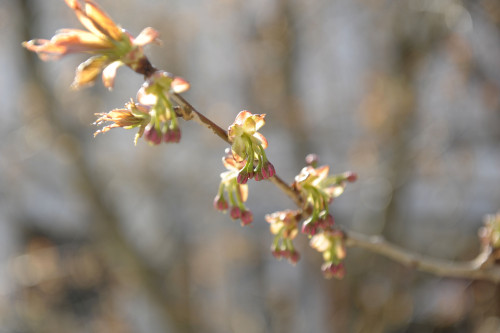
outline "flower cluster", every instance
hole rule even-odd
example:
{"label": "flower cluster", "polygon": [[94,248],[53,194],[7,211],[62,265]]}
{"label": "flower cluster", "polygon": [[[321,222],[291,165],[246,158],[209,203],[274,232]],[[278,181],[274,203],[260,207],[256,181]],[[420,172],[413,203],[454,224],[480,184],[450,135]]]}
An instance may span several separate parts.
{"label": "flower cluster", "polygon": [[330,278],[332,277],[341,278],[345,275],[345,270],[342,260],[345,258],[346,254],[343,238],[345,237],[342,232],[338,230],[326,230],[316,235],[311,238],[310,243],[311,247],[322,253],[324,262],[322,266],[322,270],[326,278]]}
{"label": "flower cluster", "polygon": [[137,94],[137,98],[140,103],[150,106],[151,121],[146,128],[145,133],[145,139],[154,144],[158,144],[162,142],[180,142],[181,134],[178,123],[177,116],[174,110],[171,99],[173,94],[183,92],[189,89],[189,83],[180,77],[175,77],[170,73],[163,71],[157,71],[147,79]]}
{"label": "flower cluster", "polygon": [[[253,213],[245,207],[244,202],[246,202],[248,195],[248,185],[238,183],[237,179],[238,173],[244,163],[236,161],[228,148],[226,154],[222,159],[223,163],[227,170],[221,174],[221,181],[218,192],[214,200],[214,206],[217,210],[225,212],[226,210],[230,209],[230,216],[234,219],[240,219],[242,225],[249,225],[253,220]],[[226,193],[229,201],[226,200]]]}
{"label": "flower cluster", "polygon": [[99,117],[94,124],[99,125],[105,122],[112,122],[112,124],[106,126],[94,133],[95,136],[100,133],[104,133],[113,128],[121,127],[128,129],[139,127],[139,131],[136,135],[135,139],[135,143],[143,134],[147,125],[151,119],[149,106],[137,104],[132,100],[126,104],[124,109],[115,109],[107,113],[95,113]]}
{"label": "flower cluster", "polygon": [[310,165],[303,168],[300,173],[296,176],[293,186],[301,195],[305,202],[312,211],[311,216],[304,221],[302,227],[302,232],[312,236],[322,229],[327,230],[334,226],[334,220],[329,211],[328,205],[337,197],[343,193],[347,181],[348,182],[356,181],[356,175],[352,173],[348,172],[338,175],[328,176],[329,170],[329,166],[324,166],[316,168]]}
{"label": "flower cluster", "polygon": [[97,131],[95,135],[106,132],[113,128],[120,127],[127,129],[138,127],[140,128],[135,138],[135,142],[144,135],[144,137],[150,144],[159,144],[162,142],[179,142],[181,134],[176,115],[171,100],[172,94],[182,92],[188,89],[189,85],[186,81],[179,77],[175,77],[170,73],[162,71],[156,71],[142,86],[137,95],[138,103],[132,101],[126,104],[125,109],[119,109],[113,110],[107,113],[98,113],[99,118],[94,124],[100,124],[104,122],[112,122],[113,124],[106,126],[102,129]]}
{"label": "flower cluster", "polygon": [[266,215],[265,219],[270,225],[270,230],[273,235],[275,235],[271,248],[273,256],[279,259],[282,258],[286,258],[293,264],[297,263],[300,258],[299,254],[294,247],[292,241],[298,235],[298,226],[301,216],[301,211],[297,210],[285,210]]}
{"label": "flower cluster", "polygon": [[[108,123],[94,135],[120,127],[125,129],[138,128],[135,141],[142,137],[150,143],[156,145],[162,142],[179,142],[181,137],[178,118],[191,119],[188,112],[181,106],[190,106],[179,94],[189,89],[189,82],[168,72],[155,69],[144,54],[143,47],[151,43],[159,43],[159,33],[150,27],[145,29],[135,38],[118,25],[92,0],[65,0],[66,4],[72,9],[86,30],[72,29],[61,29],[50,39],[37,39],[23,43],[28,50],[36,52],[43,60],[57,59],[68,54],[79,53],[91,54],[90,58],[78,66],[73,84],[77,88],[93,83],[101,73],[104,86],[111,89],[114,85],[117,69],[124,65],[145,76],[145,81],[137,93],[136,102],[132,98],[125,106],[105,113],[97,113],[97,125]],[[344,273],[343,260],[345,256],[343,233],[336,228],[328,207],[332,200],[343,192],[346,182],[356,181],[356,174],[350,173],[328,176],[329,166],[317,167],[317,156],[309,155],[306,159],[308,164],[298,175],[289,191],[300,196],[296,201],[304,204],[297,210],[285,210],[266,215],[274,240],[270,250],[277,259],[285,258],[295,265],[301,257],[292,242],[299,232],[299,225],[302,221],[301,231],[309,237],[311,246],[323,254],[324,263],[322,269],[326,277],[342,277]],[[248,180],[253,178],[257,181],[270,178],[286,186],[276,175],[275,169],[266,156],[265,150],[268,145],[266,138],[258,131],[265,123],[265,114],[253,114],[248,111],[241,111],[228,129],[227,138],[231,144],[222,161],[227,170],[221,174],[220,186],[214,201],[214,207],[221,211],[230,211],[231,218],[240,220],[242,225],[249,225],[253,220],[253,214],[245,205],[248,195]],[[492,248],[500,248],[500,214],[488,222],[484,232],[484,237]],[[196,111],[201,121],[205,123],[200,114]],[[224,132],[220,127],[217,133]],[[210,123],[211,128],[217,125]]]}
{"label": "flower cluster", "polygon": [[58,59],[65,55],[75,53],[88,53],[94,55],[78,66],[72,87],[76,88],[93,83],[102,71],[102,79],[105,86],[110,89],[113,87],[117,69],[122,65],[126,65],[136,71],[143,73],[151,66],[143,52],[143,46],[154,42],[159,44],[158,32],[151,28],[146,28],[135,38],[114,22],[97,4],[90,0],[81,1],[77,0],[65,0],[67,4],[75,13],[82,24],[87,30],[73,29],[61,29],[50,40],[44,39],[37,39],[22,43],[28,50],[36,52],[42,60]]}
{"label": "flower cluster", "polygon": [[239,171],[237,178],[238,183],[245,184],[250,179],[254,177],[257,181],[275,176],[275,170],[273,165],[268,161],[264,150],[268,144],[266,139],[261,133],[257,132],[265,123],[265,114],[252,114],[247,111],[241,111],[237,116],[233,124],[229,127],[228,134],[229,139],[232,144],[231,148],[234,159],[239,162],[245,161],[244,165]]}
{"label": "flower cluster", "polygon": [[94,55],[78,66],[72,87],[78,88],[94,82],[102,71],[103,84],[109,89],[113,87],[117,69],[122,65],[126,65],[135,71],[144,75],[147,79],[137,94],[138,103],[133,102],[127,103],[124,109],[116,109],[106,113],[98,113],[97,125],[109,121],[111,124],[96,132],[96,134],[106,132],[112,128],[118,127],[129,128],[140,127],[134,141],[143,136],[149,143],[158,144],[162,142],[179,142],[181,135],[175,111],[172,102],[172,96],[185,91],[189,89],[189,83],[180,77],[176,77],[167,72],[156,70],[149,62],[143,51],[143,46],[154,42],[159,43],[158,32],[151,28],[146,28],[135,38],[117,24],[95,3],[91,0],[65,0],[67,4],[75,13],[82,24],[88,30],[70,29],[61,29],[50,40],[36,39],[22,44],[29,50],[35,52],[44,60],[57,59],[65,55],[75,53],[88,53]]}

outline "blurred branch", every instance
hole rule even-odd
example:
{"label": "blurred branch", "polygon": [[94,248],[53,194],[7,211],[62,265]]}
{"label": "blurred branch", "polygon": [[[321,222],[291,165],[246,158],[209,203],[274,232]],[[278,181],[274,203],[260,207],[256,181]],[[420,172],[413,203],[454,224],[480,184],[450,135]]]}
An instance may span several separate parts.
{"label": "blurred branch", "polygon": [[500,283],[500,266],[490,265],[489,261],[491,250],[488,246],[473,260],[460,262],[438,259],[418,254],[390,243],[380,236],[368,236],[352,231],[346,231],[346,246],[362,248],[393,260],[406,266],[425,272],[444,277],[465,278],[469,279],[486,280],[496,283]]}

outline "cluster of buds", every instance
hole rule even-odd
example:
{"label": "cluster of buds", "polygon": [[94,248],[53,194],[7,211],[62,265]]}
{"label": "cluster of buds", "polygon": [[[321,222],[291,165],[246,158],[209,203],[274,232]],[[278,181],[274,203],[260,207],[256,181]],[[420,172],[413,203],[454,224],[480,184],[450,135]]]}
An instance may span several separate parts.
{"label": "cluster of buds", "polygon": [[111,122],[112,124],[106,126],[100,130],[96,131],[94,135],[106,132],[113,128],[122,127],[127,129],[139,127],[139,131],[135,137],[135,144],[140,137],[144,136],[145,140],[152,144],[159,144],[162,142],[179,142],[181,135],[176,114],[171,101],[171,96],[175,93],[183,92],[189,88],[189,84],[181,78],[175,77],[170,73],[162,71],[156,71],[142,86],[137,95],[139,103],[135,103],[133,100],[125,105],[125,109],[116,109],[106,113],[97,113],[98,118],[95,124],[99,125],[105,122]]}
{"label": "cluster of buds", "polygon": [[95,113],[99,117],[94,124],[99,125],[105,122],[111,122],[112,124],[103,127],[102,129],[95,132],[94,136],[100,133],[104,133],[113,128],[121,127],[128,129],[139,127],[139,130],[135,138],[135,143],[143,134],[146,127],[151,121],[150,110],[148,106],[137,104],[132,100],[126,104],[124,109],[115,109],[107,113]]}
{"label": "cluster of buds", "polygon": [[500,260],[500,212],[494,215],[487,215],[484,219],[484,225],[479,231],[479,235],[483,248],[487,248],[491,249],[491,253],[492,257],[496,260]]}
{"label": "cluster of buds", "polygon": [[186,92],[189,88],[189,83],[180,77],[176,77],[169,73],[164,71],[155,71],[145,82],[137,94],[137,99],[141,104],[149,106],[151,119],[145,129],[144,136],[147,141],[153,144],[159,144],[163,141],[168,143],[172,142],[176,143],[180,141],[181,135],[176,113],[172,103],[172,96],[177,93]]}
{"label": "cluster of buds", "polygon": [[238,183],[245,184],[248,180],[253,178],[257,181],[273,177],[276,173],[273,165],[268,160],[264,151],[268,144],[266,139],[261,133],[257,132],[265,123],[265,114],[252,114],[247,111],[241,111],[237,116],[234,122],[228,129],[228,136],[232,145],[231,149],[233,156],[236,161],[245,163],[238,173],[237,178]]}
{"label": "cluster of buds", "polygon": [[337,197],[343,193],[347,182],[354,182],[357,178],[357,174],[350,172],[345,172],[340,174],[329,176],[329,167],[325,166],[317,167],[317,156],[312,154],[306,157],[306,161],[309,165],[303,168],[299,174],[295,177],[295,181],[292,186],[296,191],[300,193],[304,203],[304,210],[310,216],[302,222],[301,232],[311,237],[310,243],[313,248],[323,253],[324,265],[323,263],[322,270],[326,277],[334,277],[341,278],[344,274],[344,267],[342,261],[345,256],[345,249],[343,239],[343,234],[340,230],[336,229],[333,216],[329,213],[329,204]]}
{"label": "cluster of buds", "polygon": [[298,235],[298,226],[301,216],[301,211],[295,210],[285,210],[266,215],[265,219],[270,225],[270,230],[273,235],[275,235],[271,248],[273,256],[279,259],[284,258],[288,259],[293,264],[297,263],[300,258],[300,256],[293,245],[292,240]]}
{"label": "cluster of buds", "polygon": [[300,193],[305,203],[311,211],[310,217],[305,220],[302,225],[302,232],[312,237],[321,230],[330,230],[334,225],[334,220],[329,211],[328,205],[337,197],[342,194],[347,182],[352,182],[356,180],[356,174],[349,172],[331,176],[328,175],[329,171],[329,166],[314,167],[316,160],[311,158],[310,154],[305,160],[311,164],[303,168],[299,174],[295,177],[295,181],[292,185],[294,189]]}
{"label": "cluster of buds", "polygon": [[37,39],[23,43],[28,50],[36,52],[43,60],[57,59],[68,54],[79,53],[87,53],[93,56],[78,66],[72,87],[77,88],[93,83],[101,72],[104,86],[110,89],[114,86],[114,82],[117,70],[120,66],[125,65],[148,78],[137,94],[138,103],[127,103],[124,109],[115,109],[106,114],[98,113],[99,118],[95,123],[113,122],[95,133],[103,133],[115,127],[132,128],[136,127],[140,128],[134,142],[142,136],[149,142],[153,144],[158,144],[162,142],[179,142],[181,136],[176,114],[171,101],[174,94],[181,93],[189,89],[189,84],[184,80],[164,71],[158,71],[152,66],[142,50],[144,46],[151,43],[160,43],[158,32],[151,28],[146,28],[135,38],[117,24],[95,3],[91,0],[65,0],[67,4],[75,13],[82,24],[87,30],[71,29],[61,29],[50,40],[44,39]]}
{"label": "cluster of buds", "polygon": [[144,46],[151,43],[160,43],[157,31],[151,28],[145,28],[136,38],[116,24],[97,4],[90,0],[81,1],[77,0],[65,0],[67,4],[75,13],[82,24],[87,30],[73,29],[60,29],[50,40],[44,39],[37,39],[22,43],[28,50],[36,52],[42,60],[54,60],[68,54],[79,53],[86,53],[94,55],[78,66],[72,87],[76,88],[93,83],[101,72],[104,85],[109,89],[113,87],[117,69],[124,64],[140,74],[146,74],[153,68],[142,51]]}
{"label": "cluster of buds", "polygon": [[[65,0],[66,4],[72,9],[86,30],[72,29],[61,29],[50,39],[37,39],[23,43],[28,50],[36,52],[43,60],[58,59],[68,54],[77,53],[91,54],[90,58],[78,66],[72,87],[77,88],[94,83],[102,71],[102,80],[105,87],[112,90],[118,67],[125,65],[146,78],[145,82],[137,93],[137,103],[133,99],[122,108],[105,113],[97,113],[96,125],[111,122],[94,134],[104,133],[113,128],[121,127],[126,129],[139,128],[135,141],[142,137],[150,143],[156,145],[162,142],[179,142],[181,137],[178,118],[187,116],[184,109],[174,106],[172,101],[182,99],[177,95],[189,89],[188,82],[167,72],[155,69],[144,54],[143,47],[151,43],[160,43],[158,32],[151,28],[145,28],[136,38],[118,25],[92,0]],[[308,164],[295,179],[292,187],[301,197],[304,204],[300,210],[287,210],[265,215],[274,239],[271,249],[275,258],[285,258],[295,264],[300,257],[292,242],[298,233],[300,221],[305,217],[301,230],[310,237],[311,246],[323,254],[324,263],[322,269],[327,277],[341,277],[345,274],[342,260],[346,257],[342,232],[336,229],[328,207],[334,198],[342,194],[346,183],[356,181],[356,175],[349,172],[328,177],[329,166],[317,167],[316,155],[309,155],[306,159]],[[258,131],[265,123],[265,115],[241,111],[229,128],[227,134],[232,149],[227,149],[222,162],[227,170],[221,174],[221,183],[213,204],[216,209],[224,212],[229,210],[231,218],[241,220],[242,225],[249,225],[253,219],[252,212],[245,207],[248,194],[247,180],[253,179],[257,181],[274,177],[276,173],[273,165],[268,161],[265,151],[268,145],[266,138]],[[488,220],[483,231],[484,242],[494,249],[500,249],[500,213]]]}
{"label": "cluster of buds", "polygon": [[342,278],[345,273],[344,265],[342,260],[346,257],[346,252],[344,242],[344,234],[338,230],[323,230],[323,231],[313,236],[310,241],[311,247],[322,253],[324,262],[321,268],[325,277],[330,278],[334,277],[337,278]]}
{"label": "cluster of buds", "polygon": [[238,173],[244,163],[236,161],[228,148],[226,154],[222,159],[223,163],[227,170],[221,174],[221,181],[218,192],[214,200],[214,206],[217,210],[225,212],[229,209],[231,218],[234,219],[240,219],[243,226],[250,224],[253,220],[253,215],[251,211],[246,208],[244,204],[248,197],[248,185],[238,183],[237,179]]}

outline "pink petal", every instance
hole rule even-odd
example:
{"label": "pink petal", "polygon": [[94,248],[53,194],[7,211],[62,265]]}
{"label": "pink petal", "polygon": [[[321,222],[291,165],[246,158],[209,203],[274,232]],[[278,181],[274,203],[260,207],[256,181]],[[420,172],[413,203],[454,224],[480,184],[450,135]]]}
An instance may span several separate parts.
{"label": "pink petal", "polygon": [[237,124],[242,125],[246,119],[252,115],[249,111],[245,110],[239,112],[234,122],[234,124]]}
{"label": "pink petal", "polygon": [[254,120],[256,125],[255,126],[256,130],[260,129],[265,123],[264,117],[265,119],[266,114],[256,114],[252,116],[253,120]]}
{"label": "pink petal", "polygon": [[137,99],[139,102],[140,103],[144,105],[155,105],[157,101],[158,97],[154,94],[150,94],[146,92],[146,89],[143,85],[138,92],[137,95]]}
{"label": "pink petal", "polygon": [[72,83],[72,87],[76,89],[84,85],[92,83],[96,78],[102,70],[108,63],[108,60],[106,56],[95,56],[90,58],[84,62],[79,65],[76,71],[74,82]]}
{"label": "pink petal", "polygon": [[146,27],[148,28],[143,29],[139,35],[135,38],[133,43],[134,45],[143,46],[150,43],[155,43],[160,44],[161,42],[159,39],[159,32],[154,29],[150,27]]}
{"label": "pink petal", "polygon": [[180,77],[175,77],[172,82],[171,85],[172,90],[176,93],[182,93],[188,90],[189,90],[190,86],[189,82]]}
{"label": "pink petal", "polygon": [[326,179],[327,176],[329,172],[329,167],[328,165],[324,165],[326,166],[319,167],[315,169],[315,175],[320,179]]}
{"label": "pink petal", "polygon": [[91,20],[94,26],[100,31],[107,36],[117,41],[121,39],[122,34],[122,30],[97,4],[90,0],[85,0],[85,11],[87,15]]}
{"label": "pink petal", "polygon": [[110,64],[104,68],[102,75],[102,78],[104,86],[110,90],[113,88],[116,75],[117,71],[118,68],[123,65],[123,62],[119,61],[115,61]]}
{"label": "pink petal", "polygon": [[253,134],[253,137],[260,141],[262,148],[266,149],[268,146],[268,142],[267,140],[261,133],[257,132]]}

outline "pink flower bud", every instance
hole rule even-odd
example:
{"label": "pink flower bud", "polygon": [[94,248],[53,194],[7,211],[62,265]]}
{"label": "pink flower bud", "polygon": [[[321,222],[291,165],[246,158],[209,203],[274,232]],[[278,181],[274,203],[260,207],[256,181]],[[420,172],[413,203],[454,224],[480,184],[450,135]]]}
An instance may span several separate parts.
{"label": "pink flower bud", "polygon": [[317,226],[316,221],[312,221],[312,219],[310,218],[303,222],[302,227],[301,229],[302,233],[313,236],[317,233]]}
{"label": "pink flower bud", "polygon": [[230,215],[232,219],[236,219],[240,218],[241,214],[241,211],[238,206],[234,206],[231,208]]}
{"label": "pink flower bud", "polygon": [[241,212],[240,220],[241,218],[241,224],[244,226],[250,224],[253,220],[253,216],[252,212],[248,210],[245,210]]}
{"label": "pink flower bud", "polygon": [[345,269],[343,264],[341,261],[339,264],[335,264],[331,262],[327,263],[324,263],[321,268],[325,277],[330,278],[334,277],[340,279],[344,277],[345,273]]}
{"label": "pink flower bud", "polygon": [[315,154],[311,153],[306,156],[305,160],[307,164],[312,166],[315,167],[319,160],[318,156]]}
{"label": "pink flower bud", "polygon": [[164,141],[168,143],[176,143],[180,142],[181,137],[181,133],[179,128],[174,128],[176,129],[168,129],[164,136]]}
{"label": "pink flower bud", "polygon": [[242,169],[238,174],[237,178],[237,182],[240,184],[246,184],[249,178],[249,174],[245,171],[247,170]]}
{"label": "pink flower bud", "polygon": [[224,197],[224,196],[217,195],[214,200],[214,208],[220,211],[224,211],[228,209],[228,204]]}
{"label": "pink flower bud", "polygon": [[349,182],[354,182],[356,181],[358,177],[356,173],[352,172],[349,171],[349,172],[344,173],[344,175],[345,179]]}
{"label": "pink flower bud", "polygon": [[263,169],[266,171],[267,177],[265,178],[269,178],[275,176],[276,172],[274,167],[272,163],[268,162],[264,165]]}
{"label": "pink flower bud", "polygon": [[154,126],[147,126],[144,133],[144,138],[148,141],[156,145],[160,144],[162,140],[162,138]]}
{"label": "pink flower bud", "polygon": [[294,251],[290,251],[290,253],[288,259],[292,264],[296,264],[300,259],[300,255],[297,251],[293,250]]}
{"label": "pink flower bud", "polygon": [[272,255],[277,259],[281,259],[282,257],[281,252],[280,250],[275,248],[274,250],[272,247],[271,251]]}

